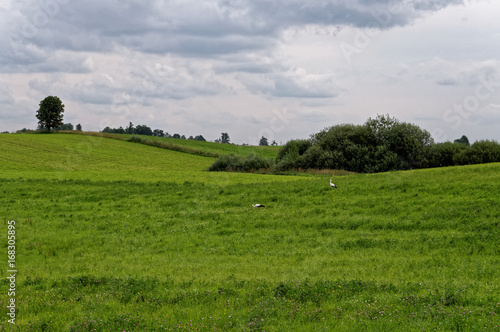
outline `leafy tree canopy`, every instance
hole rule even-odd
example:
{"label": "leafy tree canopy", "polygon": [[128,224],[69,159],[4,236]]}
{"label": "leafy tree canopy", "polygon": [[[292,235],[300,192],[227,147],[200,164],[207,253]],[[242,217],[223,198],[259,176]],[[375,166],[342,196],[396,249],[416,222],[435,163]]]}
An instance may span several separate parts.
{"label": "leafy tree canopy", "polygon": [[459,139],[454,140],[454,143],[465,144],[463,145],[470,146],[470,143],[468,138],[466,138],[468,137],[464,135]]}
{"label": "leafy tree canopy", "polygon": [[38,123],[39,127],[50,132],[52,128],[53,129],[63,125],[63,121],[64,105],[60,99],[56,96],[49,96],[40,102],[38,110],[36,116],[39,121]]}

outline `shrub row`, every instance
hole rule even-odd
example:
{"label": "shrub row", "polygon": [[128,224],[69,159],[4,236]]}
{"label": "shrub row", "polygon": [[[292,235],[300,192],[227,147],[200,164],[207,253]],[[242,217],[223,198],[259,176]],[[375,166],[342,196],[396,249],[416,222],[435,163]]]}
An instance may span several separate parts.
{"label": "shrub row", "polygon": [[263,158],[255,154],[251,154],[246,157],[242,157],[232,154],[220,156],[209,168],[208,171],[232,171],[249,172],[262,170],[266,170],[271,168],[273,164],[272,160]]}

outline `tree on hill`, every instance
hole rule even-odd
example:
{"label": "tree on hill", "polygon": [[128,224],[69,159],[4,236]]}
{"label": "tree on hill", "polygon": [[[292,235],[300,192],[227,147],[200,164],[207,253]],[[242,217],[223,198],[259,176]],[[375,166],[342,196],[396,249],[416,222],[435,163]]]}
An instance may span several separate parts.
{"label": "tree on hill", "polygon": [[204,137],[202,135],[198,135],[196,136],[195,136],[194,140],[199,141],[206,141]]}
{"label": "tree on hill", "polygon": [[228,133],[221,133],[220,143],[227,144],[231,143],[230,142],[230,139]]}
{"label": "tree on hill", "polygon": [[268,143],[267,137],[266,139],[263,135],[259,142],[259,146],[266,146],[270,145]]}
{"label": "tree on hill", "polygon": [[40,102],[38,110],[36,116],[39,121],[38,124],[41,129],[49,131],[62,125],[63,123],[64,104],[62,102],[57,96],[49,96]]}
{"label": "tree on hill", "polygon": [[82,128],[81,124],[77,124],[76,126],[76,130],[78,131],[82,131]]}

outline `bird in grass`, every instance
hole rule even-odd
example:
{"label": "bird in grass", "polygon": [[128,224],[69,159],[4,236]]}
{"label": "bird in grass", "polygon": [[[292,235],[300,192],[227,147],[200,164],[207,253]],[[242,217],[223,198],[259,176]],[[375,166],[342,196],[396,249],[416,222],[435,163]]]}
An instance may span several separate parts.
{"label": "bird in grass", "polygon": [[336,186],[334,186],[336,185],[332,183],[332,179],[330,179],[330,186],[333,188],[337,189],[339,187]]}
{"label": "bird in grass", "polygon": [[261,208],[266,207],[264,205],[260,204],[255,204],[251,206],[257,208]]}

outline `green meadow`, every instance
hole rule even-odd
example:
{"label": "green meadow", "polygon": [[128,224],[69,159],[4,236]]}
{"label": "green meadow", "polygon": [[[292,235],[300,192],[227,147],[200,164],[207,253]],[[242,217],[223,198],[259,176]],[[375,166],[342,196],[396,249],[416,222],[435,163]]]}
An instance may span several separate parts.
{"label": "green meadow", "polygon": [[[0,264],[4,277],[0,281],[0,304],[5,309],[9,303],[8,257],[8,222],[15,219],[16,245],[16,326],[9,323],[6,308],[0,323],[0,331],[384,331],[496,331],[500,326],[500,163],[386,173],[341,175],[335,171],[320,175],[275,175],[205,172],[213,158],[98,136],[59,134],[0,135],[0,194],[3,255]],[[196,142],[194,148],[224,154],[228,147],[219,144]],[[256,147],[237,147],[232,153],[247,155]],[[265,208],[251,208],[254,203],[265,204]],[[331,177],[339,189],[328,186]]]}

